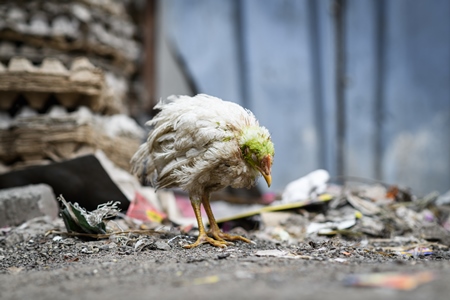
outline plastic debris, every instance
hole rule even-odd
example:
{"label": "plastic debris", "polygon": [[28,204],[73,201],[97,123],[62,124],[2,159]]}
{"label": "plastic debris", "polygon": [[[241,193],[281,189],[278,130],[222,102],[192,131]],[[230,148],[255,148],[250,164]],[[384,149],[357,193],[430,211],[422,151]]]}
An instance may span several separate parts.
{"label": "plastic debris", "polygon": [[425,247],[424,248],[420,247],[415,247],[415,248],[404,251],[400,251],[399,254],[402,255],[416,258],[420,255],[426,256],[429,255],[433,254],[433,252],[431,248]]}
{"label": "plastic debris", "polygon": [[292,203],[280,203],[280,201],[276,201],[268,206],[256,204],[252,205],[245,206],[221,202],[214,202],[211,204],[215,212],[216,210],[217,222],[220,223],[245,218],[257,215],[266,212],[285,211],[289,210],[302,208],[310,205],[323,204],[331,200],[332,200],[332,196],[326,193],[318,196],[314,198],[307,199],[300,201]]}
{"label": "plastic debris", "polygon": [[445,193],[441,195],[437,198],[436,203],[438,205],[450,205],[450,190]]}
{"label": "plastic debris", "polygon": [[357,210],[361,212],[362,214],[367,215],[374,215],[380,213],[380,208],[375,204],[369,201],[366,201],[356,196],[349,193],[347,193],[346,198],[349,203]]}
{"label": "plastic debris", "polygon": [[283,193],[281,203],[292,203],[305,200],[310,198],[314,198],[318,195],[324,193],[327,187],[326,183],[329,179],[329,173],[325,170],[321,169],[314,171],[303,177],[292,182],[287,185]]}
{"label": "plastic debris", "polygon": [[[254,204],[250,205],[239,205],[218,201],[212,203],[213,209],[216,213],[218,223],[222,223],[224,228],[229,229],[238,226],[260,229],[255,234],[259,238],[274,242],[279,242],[291,244],[310,238],[316,238],[320,236],[338,236],[367,242],[366,247],[377,247],[371,242],[375,237],[389,240],[391,244],[387,255],[398,255],[416,258],[420,256],[433,255],[436,245],[432,246],[427,250],[423,250],[430,241],[445,247],[450,246],[450,207],[437,205],[439,199],[446,199],[444,194],[442,198],[436,193],[431,193],[423,197],[418,197],[412,194],[408,189],[393,185],[357,183],[341,185],[327,184],[328,174],[325,170],[317,170],[288,185],[285,190],[282,201],[275,201],[269,205]],[[404,242],[398,242],[397,237],[407,237],[412,235],[417,240]],[[285,198],[295,202],[284,203]],[[421,250],[411,250],[421,246]]]}
{"label": "plastic debris", "polygon": [[144,196],[137,192],[136,191],[135,199],[131,202],[126,214],[129,217],[143,221],[148,221],[152,222],[161,223],[167,216],[165,213],[161,212],[154,207]]}
{"label": "plastic debris", "polygon": [[287,253],[289,252],[285,251],[275,249],[273,250],[260,250],[255,253],[256,256],[260,256],[275,257],[284,257],[289,254]]}
{"label": "plastic debris", "polygon": [[275,249],[271,250],[259,250],[255,252],[255,256],[264,257],[275,257],[280,258],[299,259],[308,259],[306,260],[312,259],[312,257],[304,255],[300,255],[281,250]]}
{"label": "plastic debris", "polygon": [[372,287],[387,288],[399,290],[412,290],[420,285],[431,281],[435,279],[435,274],[429,271],[420,272],[411,274],[397,273],[384,273],[364,274],[348,275],[344,280],[344,285],[348,286],[359,287]]}
{"label": "plastic debris", "polygon": [[105,219],[115,217],[120,211],[118,207],[119,202],[112,202],[114,201],[99,205],[97,209],[91,212],[87,211],[76,203],[67,202],[61,194],[57,199],[63,203],[64,207],[61,214],[67,230],[70,232],[80,233],[97,234],[103,234],[107,233],[106,228]]}
{"label": "plastic debris", "polygon": [[356,219],[353,217],[349,218],[344,218],[343,220],[335,222],[315,223],[310,223],[308,227],[307,232],[309,234],[318,232],[316,233],[320,234],[325,235],[335,234],[339,231],[353,227],[356,223]]}

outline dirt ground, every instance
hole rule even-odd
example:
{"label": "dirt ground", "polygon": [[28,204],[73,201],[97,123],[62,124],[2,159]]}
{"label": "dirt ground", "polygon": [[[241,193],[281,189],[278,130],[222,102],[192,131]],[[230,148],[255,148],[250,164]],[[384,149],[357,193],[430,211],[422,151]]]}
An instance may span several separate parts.
{"label": "dirt ground", "polygon": [[[385,252],[373,247],[367,247],[365,241],[348,241],[338,238],[313,239],[292,244],[278,243],[261,240],[251,233],[245,234],[255,241],[256,245],[239,242],[225,249],[218,249],[206,244],[191,250],[182,248],[182,244],[195,238],[166,233],[151,236],[131,235],[96,241],[86,241],[55,234],[44,236],[45,231],[51,229],[51,225],[37,221],[33,226],[3,230],[0,235],[0,299],[128,299],[202,299],[207,298],[228,299],[376,299],[388,297],[392,299],[445,299],[450,295],[450,251],[435,249],[431,255],[400,256]],[[380,288],[353,287],[347,285],[350,274],[397,272],[412,273],[430,271],[434,279],[409,291]]]}

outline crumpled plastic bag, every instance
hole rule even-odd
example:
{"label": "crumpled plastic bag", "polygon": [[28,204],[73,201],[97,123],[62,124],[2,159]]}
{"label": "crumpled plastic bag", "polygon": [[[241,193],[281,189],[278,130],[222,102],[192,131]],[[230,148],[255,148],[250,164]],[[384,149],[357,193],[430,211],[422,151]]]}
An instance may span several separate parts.
{"label": "crumpled plastic bag", "polygon": [[103,220],[114,217],[121,211],[117,206],[121,203],[118,201],[114,202],[112,201],[98,205],[97,209],[91,212],[87,211],[76,203],[67,202],[61,194],[57,199],[63,203],[64,207],[61,213],[65,226],[68,232],[95,234],[105,234],[107,233],[105,221]]}
{"label": "crumpled plastic bag", "polygon": [[327,182],[330,177],[327,171],[322,169],[318,169],[288,184],[283,192],[282,197],[281,203],[292,203],[316,197],[321,194],[325,192],[327,187]]}

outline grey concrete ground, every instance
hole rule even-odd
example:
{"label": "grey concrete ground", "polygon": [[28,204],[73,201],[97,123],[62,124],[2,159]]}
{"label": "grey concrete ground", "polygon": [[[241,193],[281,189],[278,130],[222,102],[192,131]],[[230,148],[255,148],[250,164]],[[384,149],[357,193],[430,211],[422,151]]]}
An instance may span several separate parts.
{"label": "grey concrete ground", "polygon": [[[358,241],[344,241],[340,239],[306,241],[292,245],[280,244],[259,240],[250,234],[256,245],[239,243],[226,249],[219,249],[206,245],[188,250],[180,247],[187,237],[175,237],[169,234],[145,237],[139,236],[116,237],[108,240],[86,241],[55,235],[44,236],[40,231],[52,228],[43,222],[38,229],[3,231],[0,241],[0,299],[123,299],[362,299],[447,299],[450,294],[450,251],[435,249],[431,255],[411,257],[397,255],[366,247]],[[435,279],[410,291],[401,291],[392,289],[351,287],[344,284],[348,275],[357,274],[392,272],[402,272],[409,274],[424,271],[431,271]],[[262,255],[266,250],[278,250],[285,251],[284,257],[267,257]],[[146,248],[137,247],[139,240],[146,241]]]}

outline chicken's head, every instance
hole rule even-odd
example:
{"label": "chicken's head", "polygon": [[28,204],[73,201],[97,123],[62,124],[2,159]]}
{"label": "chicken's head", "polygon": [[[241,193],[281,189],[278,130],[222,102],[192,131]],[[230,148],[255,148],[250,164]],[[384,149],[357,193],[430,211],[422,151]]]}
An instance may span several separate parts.
{"label": "chicken's head", "polygon": [[271,167],[273,162],[274,152],[274,146],[267,129],[259,126],[251,126],[243,129],[239,140],[240,146],[244,160],[253,168],[258,171],[259,171],[266,181],[269,188],[272,180],[271,175]]}

